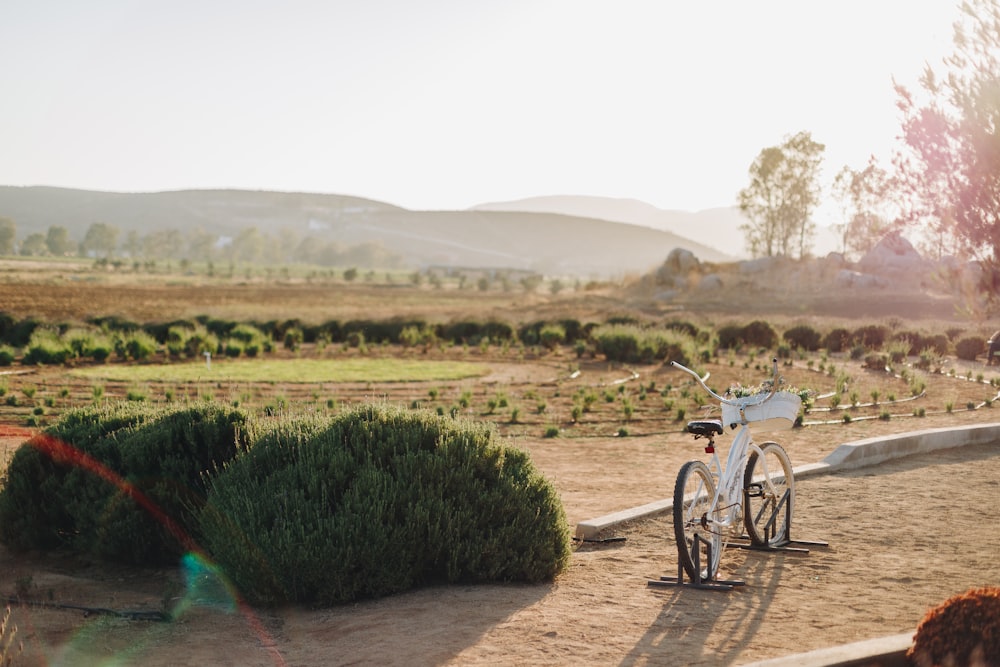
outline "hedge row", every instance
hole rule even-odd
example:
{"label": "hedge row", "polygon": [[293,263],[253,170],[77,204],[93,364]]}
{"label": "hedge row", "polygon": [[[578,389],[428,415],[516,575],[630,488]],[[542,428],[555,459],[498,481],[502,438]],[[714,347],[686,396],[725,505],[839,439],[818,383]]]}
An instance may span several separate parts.
{"label": "hedge row", "polygon": [[552,486],[537,472],[525,452],[502,445],[492,427],[381,405],[366,405],[333,417],[286,415],[276,420],[252,420],[243,412],[211,405],[170,409],[128,403],[76,410],[17,450],[0,484],[0,541],[17,550],[66,548],[106,560],[143,564],[175,563],[186,552],[205,553],[217,563],[249,601],[265,604],[291,602],[325,605],[390,594],[430,582],[537,581],[550,580],[569,563],[569,533],[563,508]]}
{"label": "hedge row", "polygon": [[824,332],[805,324],[793,325],[780,334],[768,321],[754,320],[747,324],[726,324],[713,331],[679,319],[656,324],[631,316],[611,316],[602,324],[571,319],[537,321],[517,326],[502,321],[459,320],[447,323],[432,323],[420,318],[333,320],[310,326],[299,320],[239,322],[205,317],[142,325],[118,318],[93,318],[87,323],[92,329],[73,324],[48,325],[31,318],[19,321],[0,311],[0,364],[10,364],[19,348],[25,348],[25,363],[63,363],[69,359],[89,357],[102,362],[113,352],[121,359],[142,359],[152,354],[160,344],[173,357],[196,357],[204,353],[256,356],[280,344],[295,350],[303,343],[340,343],[358,347],[366,343],[387,342],[411,347],[439,343],[468,344],[517,342],[548,347],[565,344],[601,351],[611,360],[634,363],[665,358],[663,349],[679,340],[703,349],[777,348],[838,351],[876,351],[905,345],[911,357],[928,351],[942,356],[953,352],[970,360],[986,351],[975,336],[967,336],[959,350],[961,329],[952,328],[941,334],[897,329],[877,323],[850,329],[839,326]]}

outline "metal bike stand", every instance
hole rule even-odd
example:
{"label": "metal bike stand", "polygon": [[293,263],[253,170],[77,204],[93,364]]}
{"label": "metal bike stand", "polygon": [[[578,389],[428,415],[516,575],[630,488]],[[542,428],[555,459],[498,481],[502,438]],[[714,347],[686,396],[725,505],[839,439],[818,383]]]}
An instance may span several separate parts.
{"label": "metal bike stand", "polygon": [[676,577],[668,576],[661,576],[659,580],[648,580],[647,585],[657,587],[682,586],[710,590],[730,590],[737,586],[745,585],[745,581],[737,580],[702,579],[700,564],[700,544],[704,542],[709,563],[712,559],[712,545],[696,534],[694,538],[693,551],[693,562],[696,575],[691,581],[684,581],[684,568],[680,558],[678,558],[678,573]]}
{"label": "metal bike stand", "polygon": [[765,544],[755,544],[751,541],[741,542],[728,542],[734,547],[745,550],[772,552],[803,553],[809,553],[809,549],[803,547],[810,546],[830,546],[824,541],[814,541],[792,540],[790,536],[791,512],[786,513],[783,529],[783,538],[775,544],[770,544],[771,540],[777,535],[776,528],[776,518],[782,507],[787,503],[791,493],[787,489],[776,506],[764,528]]}

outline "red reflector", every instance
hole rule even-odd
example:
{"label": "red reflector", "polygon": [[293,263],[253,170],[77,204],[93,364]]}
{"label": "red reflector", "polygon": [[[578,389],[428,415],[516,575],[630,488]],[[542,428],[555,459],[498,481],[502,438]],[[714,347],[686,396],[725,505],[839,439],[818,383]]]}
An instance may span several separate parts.
{"label": "red reflector", "polygon": [[708,454],[712,454],[716,451],[715,450],[714,446],[706,446],[704,451]]}

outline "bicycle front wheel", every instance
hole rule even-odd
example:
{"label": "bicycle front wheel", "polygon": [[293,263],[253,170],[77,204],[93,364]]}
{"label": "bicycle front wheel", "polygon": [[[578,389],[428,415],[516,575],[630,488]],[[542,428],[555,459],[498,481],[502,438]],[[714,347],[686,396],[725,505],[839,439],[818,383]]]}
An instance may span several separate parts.
{"label": "bicycle front wheel", "polygon": [[712,474],[705,463],[696,460],[685,463],[680,470],[675,484],[673,502],[673,515],[675,535],[680,563],[691,580],[699,579],[705,581],[714,579],[721,559],[722,543],[720,528],[712,522],[717,519],[718,511],[712,511],[712,506],[715,501],[716,487]]}
{"label": "bicycle front wheel", "polygon": [[789,531],[794,503],[794,478],[791,463],[784,449],[776,442],[767,442],[760,446],[760,452],[752,450],[749,456],[744,477],[744,525],[753,546],[777,546],[789,541]]}

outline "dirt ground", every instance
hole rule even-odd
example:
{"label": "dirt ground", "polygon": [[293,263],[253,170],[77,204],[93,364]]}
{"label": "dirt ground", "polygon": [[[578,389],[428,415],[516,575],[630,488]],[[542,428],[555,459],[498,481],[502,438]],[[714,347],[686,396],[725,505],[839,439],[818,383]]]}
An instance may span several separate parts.
{"label": "dirt ground", "polygon": [[[21,596],[35,604],[13,605],[13,617],[24,651],[15,665],[180,664],[249,665],[465,665],[616,664],[699,665],[740,664],[816,648],[914,630],[926,609],[970,587],[1000,582],[1000,528],[990,514],[1000,496],[1000,445],[992,444],[904,458],[874,468],[802,479],[798,485],[793,538],[830,542],[807,553],[762,554],[730,548],[723,556],[721,577],[743,579],[747,584],[728,592],[649,587],[646,581],[676,573],[677,562],[668,515],[616,528],[613,535],[624,540],[598,544],[577,542],[569,569],[548,585],[457,586],[427,589],[334,609],[250,609],[219,588],[187,579],[183,568],[152,571],[102,566],[59,555],[11,554],[0,546],[0,596]],[[560,492],[571,524],[668,496],[682,461],[702,457],[701,445],[676,429],[632,437],[515,437]],[[795,466],[819,461],[841,443],[893,432],[989,422],[994,414],[988,409],[929,415],[922,419],[820,424],[766,435],[784,444]],[[172,623],[143,620],[144,613],[181,609]],[[9,453],[24,434],[8,426],[0,450]],[[98,609],[126,612],[133,617],[102,613]]]}
{"label": "dirt ground", "polygon": [[[566,665],[734,665],[913,630],[927,609],[968,588],[1000,583],[1000,525],[992,514],[1000,497],[1000,442],[903,458],[871,468],[800,479],[792,537],[829,542],[804,554],[725,551],[720,576],[747,582],[730,592],[651,587],[646,582],[677,573],[677,556],[668,515],[615,528],[612,543],[576,543],[569,568],[548,585],[443,586],[331,609],[250,609],[208,577],[188,577],[182,567],[159,570],[111,567],[58,554],[13,554],[0,545],[0,597],[10,597],[16,642],[24,646],[14,665]],[[499,388],[513,395],[532,389],[550,403],[546,416],[535,416],[528,401],[518,423],[500,423],[501,433],[526,450],[561,494],[570,524],[668,497],[682,462],[704,456],[702,450],[661,407],[640,403],[622,438],[617,417],[585,415],[556,438],[541,437],[545,422],[567,418],[570,396],[582,386],[605,386],[626,375],[621,368],[582,363],[580,378],[553,382],[575,362],[567,360],[497,364],[493,375],[476,381],[479,404]],[[371,288],[353,300],[344,289],[252,291],[253,285],[220,292],[182,287],[182,299],[164,284],[88,289],[90,276],[39,280],[18,276],[0,283],[0,299],[11,314],[74,318],[114,312],[127,317],[243,316],[264,297],[276,300],[269,316],[311,319],[433,312],[444,318],[466,311],[468,302],[429,292],[421,304],[403,290],[381,289],[388,297],[373,308]],[[932,375],[925,400],[891,407],[892,419],[839,420],[842,412],[814,413],[805,428],[757,436],[782,443],[796,466],[819,461],[843,443],[892,433],[1000,422],[998,408],[963,409],[997,394],[989,384]],[[588,295],[563,304],[516,295],[492,295],[482,317],[610,314],[622,303],[612,295]],[[841,316],[897,316],[917,326],[927,302],[842,295]],[[35,369],[30,375],[5,378],[11,394],[23,395],[22,383],[30,383],[37,400],[89,400],[91,385],[63,378],[48,379]],[[344,404],[376,396],[409,404],[427,396],[427,386],[336,387],[336,398]],[[27,436],[23,428],[27,406],[0,410],[0,465]],[[855,369],[848,368],[863,402],[874,387],[906,396],[907,385]],[[790,381],[829,392],[834,380],[796,368]],[[816,323],[794,294],[785,316]],[[656,368],[643,368],[638,375],[662,385],[678,380]],[[165,609],[176,614],[170,623],[147,619]],[[123,393],[126,388],[106,384],[105,397]],[[456,396],[463,386],[441,387],[441,393]],[[908,416],[917,405],[927,410],[923,419]]]}

